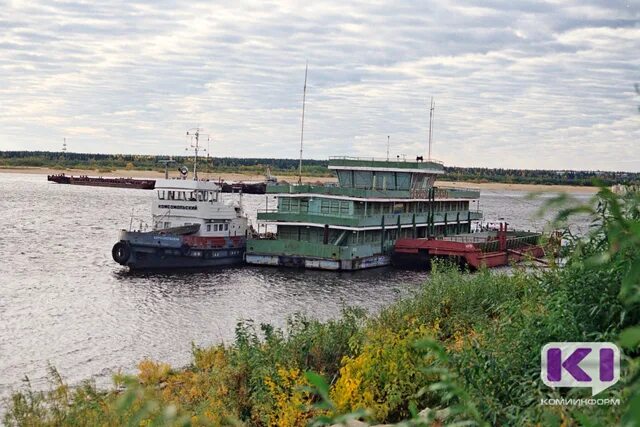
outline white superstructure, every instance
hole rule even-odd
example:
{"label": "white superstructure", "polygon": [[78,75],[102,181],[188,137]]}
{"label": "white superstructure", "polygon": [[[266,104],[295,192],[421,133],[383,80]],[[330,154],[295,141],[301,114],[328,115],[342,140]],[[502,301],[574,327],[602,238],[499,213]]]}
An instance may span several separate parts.
{"label": "white superstructure", "polygon": [[173,179],[158,179],[155,186],[155,198],[152,206],[153,228],[156,231],[172,228],[200,224],[200,229],[194,236],[211,237],[226,237],[245,236],[247,229],[247,219],[244,214],[240,200],[231,202],[223,202],[220,197],[221,189],[215,182],[199,180]]}

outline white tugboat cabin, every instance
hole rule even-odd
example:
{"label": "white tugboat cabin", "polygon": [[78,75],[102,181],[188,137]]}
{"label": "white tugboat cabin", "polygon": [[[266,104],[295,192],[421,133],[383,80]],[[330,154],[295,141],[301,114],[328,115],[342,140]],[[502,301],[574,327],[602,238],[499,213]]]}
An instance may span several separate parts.
{"label": "white tugboat cabin", "polygon": [[178,179],[164,179],[156,181],[156,197],[152,206],[153,230],[160,231],[180,227],[199,225],[199,229],[193,236],[212,237],[230,237],[245,236],[247,229],[247,221],[240,202],[224,203],[220,200],[220,187],[215,182],[207,181],[194,181]]}

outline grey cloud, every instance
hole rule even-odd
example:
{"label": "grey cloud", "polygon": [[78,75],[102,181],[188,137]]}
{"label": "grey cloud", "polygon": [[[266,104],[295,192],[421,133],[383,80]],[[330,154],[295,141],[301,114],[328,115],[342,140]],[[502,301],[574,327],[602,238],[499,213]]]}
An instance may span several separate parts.
{"label": "grey cloud", "polygon": [[628,161],[635,155],[630,141],[638,140],[637,98],[630,89],[640,79],[637,55],[640,37],[638,7],[627,7],[628,2],[517,2],[492,0],[480,2],[429,2],[407,1],[372,5],[367,2],[242,2],[229,3],[156,1],[90,3],[41,1],[24,6],[13,2],[2,12],[15,26],[0,21],[0,105],[0,145],[0,149],[58,149],[63,136],[78,151],[170,153],[184,152],[183,132],[188,127],[202,125],[216,136],[216,154],[231,156],[297,156],[304,61],[310,60],[306,156],[321,158],[336,153],[383,155],[389,133],[393,152],[409,154],[425,150],[428,97],[436,96],[436,154],[450,164],[487,166],[640,169],[640,164]]}

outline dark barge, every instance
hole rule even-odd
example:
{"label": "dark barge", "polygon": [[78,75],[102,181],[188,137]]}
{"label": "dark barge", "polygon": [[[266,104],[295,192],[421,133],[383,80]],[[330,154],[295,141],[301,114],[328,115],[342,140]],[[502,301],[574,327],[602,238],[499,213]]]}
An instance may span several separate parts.
{"label": "dark barge", "polygon": [[64,174],[59,174],[57,175],[48,175],[47,180],[53,182],[60,184],[82,185],[89,186],[114,187],[121,188],[143,189],[150,190],[155,189],[155,180],[145,179],[121,178],[111,178],[82,176],[68,176]]}
{"label": "dark barge", "polygon": [[[108,187],[129,188],[151,190],[155,189],[156,180],[152,179],[116,178],[93,177],[87,176],[77,176],[65,175],[64,173],[56,175],[48,175],[47,180],[55,183],[62,184]],[[261,194],[266,194],[267,182],[257,182],[253,183],[241,182],[230,183],[221,181],[218,183],[221,192],[226,193]]]}
{"label": "dark barge", "polygon": [[229,183],[222,181],[219,184],[221,188],[221,192],[226,193],[232,193],[255,194],[265,194],[266,192],[267,183],[265,182],[248,183],[242,182]]}

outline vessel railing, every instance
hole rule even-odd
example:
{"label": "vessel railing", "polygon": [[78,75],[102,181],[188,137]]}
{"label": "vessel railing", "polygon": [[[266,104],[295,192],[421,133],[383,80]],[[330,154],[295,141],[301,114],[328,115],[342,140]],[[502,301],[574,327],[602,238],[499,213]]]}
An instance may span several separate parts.
{"label": "vessel railing", "polygon": [[[317,195],[333,195],[349,197],[370,198],[393,198],[406,199],[409,201],[416,198],[423,199],[428,199],[428,190],[393,190],[389,189],[385,190],[368,187],[347,187],[301,184],[302,185],[286,184],[267,186],[267,194],[302,194],[307,193]],[[441,187],[434,187],[435,191],[435,199],[451,198],[470,199],[476,199],[480,197],[479,189],[467,188]]]}
{"label": "vessel railing", "polygon": [[[276,208],[258,209],[256,214],[274,214],[291,215],[314,216],[333,218],[358,219],[367,219],[385,216],[386,217],[393,217],[394,219],[398,216],[405,217],[412,217],[414,214],[418,217],[424,217],[431,213],[427,211],[417,212],[395,212],[373,213],[367,212],[353,213],[338,213],[334,212],[330,213],[323,212],[307,211],[295,209],[283,210]],[[472,221],[477,221],[478,217],[482,217],[482,211],[478,210],[463,210],[459,211],[433,211],[432,213],[441,217],[447,216],[447,223],[451,224],[455,224],[457,214],[460,213],[460,221],[466,221],[469,213],[472,217]],[[391,226],[391,223],[386,224]]]}
{"label": "vessel railing", "polygon": [[[338,160],[361,161],[386,162],[405,162],[414,163],[418,161],[411,157],[407,158],[406,156],[385,158],[383,157],[377,157],[355,156],[330,156],[328,160]],[[442,165],[444,164],[443,162],[432,158],[433,159],[424,159],[419,161],[423,162],[428,163],[434,163]]]}
{"label": "vessel railing", "polygon": [[472,191],[477,192],[481,190],[479,188],[469,187],[453,187],[437,186],[433,188],[435,188],[441,190],[451,190],[468,191]]}
{"label": "vessel railing", "polygon": [[[442,236],[437,240],[443,240],[464,243],[472,243],[483,252],[487,252],[498,251],[500,247],[500,243],[497,235],[487,236],[486,235],[482,237],[472,236]],[[514,249],[537,244],[541,235],[537,233],[528,233],[523,236],[506,237],[506,249]]]}

